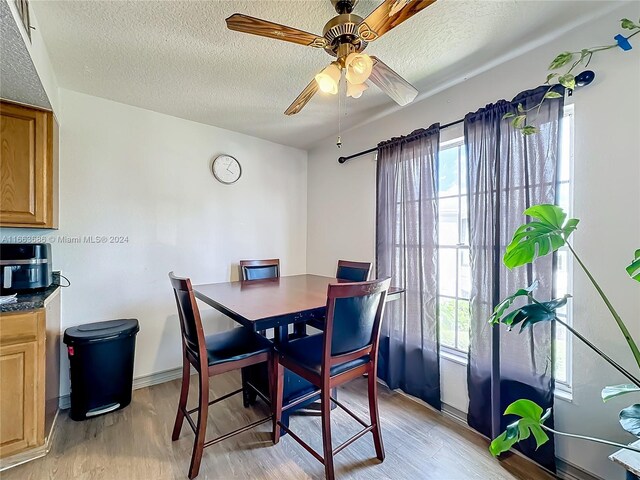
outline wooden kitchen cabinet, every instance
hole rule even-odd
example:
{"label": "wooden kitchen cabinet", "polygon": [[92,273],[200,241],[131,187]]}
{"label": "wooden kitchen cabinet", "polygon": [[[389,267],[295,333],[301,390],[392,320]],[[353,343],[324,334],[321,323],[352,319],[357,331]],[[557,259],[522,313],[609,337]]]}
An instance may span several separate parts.
{"label": "wooden kitchen cabinet", "polygon": [[55,291],[46,301],[44,307],[26,311],[4,312],[0,313],[0,470],[45,454],[50,447],[50,441],[58,409],[59,390],[60,332],[60,298],[59,291]]}
{"label": "wooden kitchen cabinet", "polygon": [[44,405],[45,367],[44,363],[45,319],[44,309],[2,315],[0,334],[0,458],[44,444]]}
{"label": "wooden kitchen cabinet", "polygon": [[28,107],[0,100],[0,227],[57,228],[58,224],[58,126],[52,112],[36,108]]}

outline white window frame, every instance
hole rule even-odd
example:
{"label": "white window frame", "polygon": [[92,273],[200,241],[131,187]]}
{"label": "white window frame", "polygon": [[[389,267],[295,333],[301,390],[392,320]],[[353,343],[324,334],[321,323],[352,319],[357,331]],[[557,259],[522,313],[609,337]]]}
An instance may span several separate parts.
{"label": "white window frame", "polygon": [[[567,214],[570,218],[572,216],[574,203],[574,181],[575,121],[575,108],[573,103],[564,105],[563,118],[568,120],[570,127],[569,150],[569,180],[568,184],[569,196],[569,204]],[[567,401],[572,401],[573,369],[573,337],[571,333],[566,331],[566,381],[555,380],[555,392],[556,397]],[[567,269],[568,273],[567,284],[567,288],[568,292],[558,292],[558,294],[573,293],[573,257],[569,252],[567,255]],[[573,323],[573,303],[569,301],[566,307],[566,315],[565,322],[572,327]],[[556,324],[556,329],[565,327]]]}
{"label": "white window frame", "polygon": [[[461,300],[466,301],[470,303],[470,298],[464,298],[459,296],[459,273],[458,269],[459,257],[459,253],[461,249],[469,250],[468,240],[467,243],[459,243],[454,246],[451,245],[441,246],[438,241],[438,249],[443,248],[453,249],[456,253],[456,276],[455,295],[441,295],[438,291],[438,303],[442,297],[444,298],[456,301],[456,314],[454,340],[457,345],[458,331],[458,313],[457,302]],[[468,351],[462,350],[440,343],[440,352],[443,357],[455,362],[466,364],[468,361]],[[439,151],[450,148],[464,147],[465,143],[464,135],[458,135],[449,140],[441,141],[439,147]],[[449,198],[457,198],[459,207],[458,224],[458,229],[460,229],[462,220],[460,213],[461,209],[460,206],[461,198],[468,195],[468,185],[467,191],[464,195],[460,190],[456,196],[448,196],[442,197],[438,194],[438,200]],[[458,175],[461,175],[460,163],[458,160]],[[460,178],[457,182],[460,183]],[[460,237],[460,230],[458,230],[459,234]]]}

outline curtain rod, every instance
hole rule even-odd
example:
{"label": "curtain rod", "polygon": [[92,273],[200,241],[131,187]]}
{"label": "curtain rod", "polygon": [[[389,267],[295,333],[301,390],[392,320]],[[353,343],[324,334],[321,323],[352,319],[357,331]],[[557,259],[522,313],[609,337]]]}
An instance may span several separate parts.
{"label": "curtain rod", "polygon": [[[338,163],[342,164],[351,159],[359,157],[369,153],[376,152],[377,150],[377,146],[354,154],[347,156],[343,156],[338,158]],[[440,125],[440,130],[445,129],[464,122],[464,118],[446,124],[441,126]]]}
{"label": "curtain rod", "polygon": [[[595,77],[595,73],[589,70],[585,70],[579,74],[575,77],[576,81],[576,88],[580,88],[588,85],[592,83]],[[377,151],[377,146],[348,156],[342,156],[338,158],[338,163],[342,164],[351,159],[359,157],[364,155],[370,153]],[[451,122],[440,127],[440,129],[444,129],[464,122],[464,118]],[[572,90],[568,90],[568,96],[572,95]]]}

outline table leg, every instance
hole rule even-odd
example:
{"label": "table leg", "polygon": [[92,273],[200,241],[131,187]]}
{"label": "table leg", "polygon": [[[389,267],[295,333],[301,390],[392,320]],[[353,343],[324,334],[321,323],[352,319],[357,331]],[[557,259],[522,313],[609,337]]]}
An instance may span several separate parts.
{"label": "table leg", "polygon": [[306,327],[307,327],[306,323],[298,323],[294,324],[294,334],[295,338],[302,338],[307,336],[307,332]]}
{"label": "table leg", "polygon": [[279,326],[274,328],[274,343],[277,345],[286,342],[288,339],[288,326],[284,325],[285,326]]}
{"label": "table leg", "polygon": [[241,372],[243,403],[244,407],[247,408],[255,404],[257,400],[257,393],[251,388],[247,384],[247,382],[251,382],[253,385],[257,385],[257,380],[256,376],[261,372],[258,372],[255,365],[248,367],[242,367]]}

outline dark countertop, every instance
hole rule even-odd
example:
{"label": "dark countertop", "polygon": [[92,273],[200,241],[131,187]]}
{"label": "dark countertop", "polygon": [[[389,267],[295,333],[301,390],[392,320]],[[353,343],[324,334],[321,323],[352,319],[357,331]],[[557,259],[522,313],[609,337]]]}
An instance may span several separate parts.
{"label": "dark countertop", "polygon": [[61,287],[58,285],[52,284],[51,286],[43,290],[33,292],[17,293],[17,302],[13,303],[0,305],[0,312],[6,312],[25,311],[44,308],[46,300]]}

